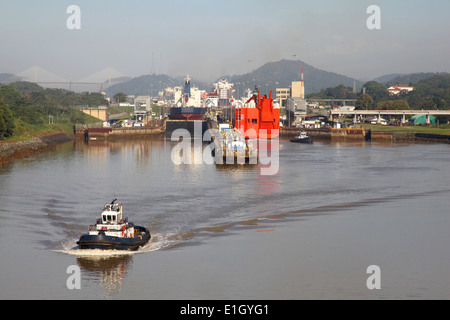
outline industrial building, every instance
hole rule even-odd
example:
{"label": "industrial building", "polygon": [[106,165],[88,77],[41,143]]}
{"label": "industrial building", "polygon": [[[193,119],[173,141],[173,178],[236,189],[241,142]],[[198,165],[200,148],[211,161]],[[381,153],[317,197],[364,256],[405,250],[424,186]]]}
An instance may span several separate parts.
{"label": "industrial building", "polygon": [[307,115],[307,104],[305,98],[305,90],[303,74],[303,66],[301,72],[301,78],[299,81],[297,80],[291,82],[291,88],[276,88],[276,98],[283,106],[283,101],[287,101],[284,103],[286,110],[287,118],[289,125],[293,123],[297,123],[301,121],[303,117]]}

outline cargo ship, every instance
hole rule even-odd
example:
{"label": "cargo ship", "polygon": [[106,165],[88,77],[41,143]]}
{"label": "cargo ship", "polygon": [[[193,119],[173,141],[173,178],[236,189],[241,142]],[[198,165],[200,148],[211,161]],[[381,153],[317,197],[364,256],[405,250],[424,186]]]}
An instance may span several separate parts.
{"label": "cargo ship", "polygon": [[[194,97],[191,92],[191,85],[189,76],[187,76],[185,80],[185,84],[183,92],[179,92],[175,98],[175,106],[170,108],[169,119],[172,120],[205,120],[206,108],[202,107],[201,98],[197,97],[197,93]],[[196,88],[193,89],[196,90]]]}
{"label": "cargo ship", "polygon": [[268,98],[266,95],[262,96],[259,90],[255,90],[249,99],[245,102],[243,106],[235,108],[235,128],[237,132],[246,138],[255,139],[271,139],[279,136],[280,120],[280,108],[277,100],[272,99],[272,94],[271,90]]}

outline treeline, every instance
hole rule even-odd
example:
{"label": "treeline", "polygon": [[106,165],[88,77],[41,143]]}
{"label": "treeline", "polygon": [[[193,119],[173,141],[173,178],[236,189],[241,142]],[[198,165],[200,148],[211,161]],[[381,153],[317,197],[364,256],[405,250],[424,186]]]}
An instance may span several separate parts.
{"label": "treeline", "polygon": [[13,136],[17,123],[20,122],[36,126],[42,125],[48,120],[49,116],[64,118],[73,123],[82,122],[84,118],[82,113],[74,107],[83,106],[96,107],[100,105],[107,105],[108,103],[100,93],[77,93],[62,89],[52,89],[44,88],[36,84],[27,82],[16,82],[9,85],[0,85],[0,139],[2,139]]}
{"label": "treeline", "polygon": [[396,95],[392,95],[386,90],[389,86],[374,81],[370,81],[364,84],[363,89],[365,92],[354,93],[353,88],[341,85],[333,88],[322,89],[319,93],[307,95],[307,98],[324,99],[357,99],[356,108],[362,110],[399,110],[404,109],[419,110],[423,109],[432,110],[441,110],[450,109],[450,74],[439,74],[419,81],[411,86],[416,89],[410,92],[402,92]]}

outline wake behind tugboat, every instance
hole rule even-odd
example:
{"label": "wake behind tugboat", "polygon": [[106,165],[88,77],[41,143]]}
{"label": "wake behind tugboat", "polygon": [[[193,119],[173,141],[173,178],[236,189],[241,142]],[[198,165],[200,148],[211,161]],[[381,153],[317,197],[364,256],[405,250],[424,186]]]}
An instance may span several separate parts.
{"label": "wake behind tugboat", "polygon": [[132,222],[128,222],[128,218],[123,219],[123,214],[122,212],[123,204],[116,204],[116,198],[109,204],[105,204],[101,217],[97,220],[96,224],[89,226],[89,233],[82,235],[77,243],[80,249],[106,249],[127,250],[136,251],[140,247],[144,246],[150,239],[151,235],[147,228],[140,226],[135,226]]}

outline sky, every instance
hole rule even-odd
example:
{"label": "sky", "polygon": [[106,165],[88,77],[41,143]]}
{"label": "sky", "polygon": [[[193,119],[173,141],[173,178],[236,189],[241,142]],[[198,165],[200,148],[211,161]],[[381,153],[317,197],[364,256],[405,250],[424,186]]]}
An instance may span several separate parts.
{"label": "sky", "polygon": [[[204,81],[213,81],[224,75],[245,74],[267,63],[283,59],[300,60],[317,68],[364,80],[391,73],[434,72],[450,72],[450,18],[450,0],[316,0],[312,1],[294,0],[230,0],[226,1],[186,0],[39,0],[0,0],[0,72],[17,74],[36,65],[64,79],[75,81],[87,79],[107,68],[113,68],[115,76],[120,74],[133,77],[154,73],[163,73],[172,76],[189,76]],[[374,15],[366,11],[371,4],[380,7],[380,29],[369,29],[366,22]],[[67,21],[73,24],[73,12],[66,11],[72,4],[80,8],[79,29],[68,29]]]}

